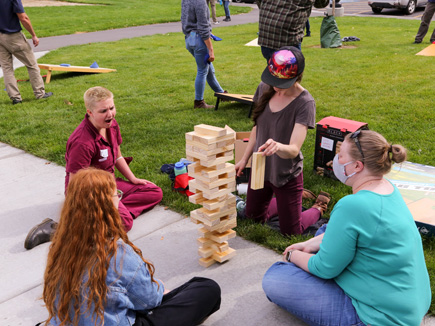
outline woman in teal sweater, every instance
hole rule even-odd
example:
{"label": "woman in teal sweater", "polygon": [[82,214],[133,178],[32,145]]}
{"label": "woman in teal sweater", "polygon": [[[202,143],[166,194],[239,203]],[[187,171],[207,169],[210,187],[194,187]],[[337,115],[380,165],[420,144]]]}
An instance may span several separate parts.
{"label": "woman in teal sweater", "polygon": [[284,252],[285,262],[278,262],[269,269],[263,279],[263,289],[270,300],[311,325],[390,325],[419,326],[430,305],[431,293],[428,273],[426,268],[421,239],[412,216],[397,188],[382,176],[390,171],[393,162],[402,163],[406,158],[406,151],[401,145],[389,145],[384,137],[374,131],[362,130],[347,136],[341,147],[340,153],[334,158],[334,173],[340,181],[352,187],[353,194],[342,198],[334,207],[326,232],[307,241],[289,246]]}

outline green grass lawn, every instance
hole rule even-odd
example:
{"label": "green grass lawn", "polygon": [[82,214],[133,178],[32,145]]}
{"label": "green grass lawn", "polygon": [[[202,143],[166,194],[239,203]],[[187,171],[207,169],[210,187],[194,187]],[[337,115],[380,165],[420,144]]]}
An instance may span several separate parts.
{"label": "green grass lawn", "polygon": [[[45,37],[50,36],[89,32],[144,25],[180,21],[181,13],[181,0],[127,0],[123,1],[115,0],[76,0],[68,2],[76,2],[90,4],[94,4],[91,6],[68,6],[36,7],[29,7],[25,9],[31,20],[38,37]],[[231,15],[248,12],[252,9],[248,7],[230,6]],[[217,16],[225,16],[223,6],[217,5]],[[28,37],[31,35],[26,32]]]}
{"label": "green grass lawn", "polygon": [[[163,188],[164,195],[162,204],[186,215],[195,207],[186,198],[172,191],[169,177],[158,170],[163,163],[173,163],[185,156],[185,133],[193,130],[194,125],[203,123],[222,127],[226,124],[238,131],[251,130],[252,122],[247,118],[248,106],[223,102],[218,110],[193,110],[195,69],[194,58],[185,50],[184,37],[180,32],[109,43],[99,43],[65,48],[52,52],[40,59],[39,63],[63,63],[87,66],[96,61],[103,67],[117,68],[116,73],[90,75],[54,72],[46,91],[54,91],[54,96],[46,100],[34,101],[29,83],[19,83],[24,100],[23,104],[12,106],[4,91],[0,97],[0,141],[4,142],[64,166],[65,145],[69,136],[85,115],[82,95],[87,88],[97,85],[106,86],[114,92],[117,109],[117,119],[121,127],[124,143],[122,147],[124,156],[135,156],[131,166],[137,176],[151,180]],[[430,44],[411,45],[420,21],[374,18],[347,17],[337,18],[341,36],[358,36],[362,41],[348,44],[350,48],[332,49],[321,49],[319,35],[321,18],[310,18],[312,37],[305,40],[302,47],[306,58],[306,69],[302,83],[316,99],[317,121],[329,115],[366,122],[370,128],[383,134],[390,142],[403,144],[409,151],[409,161],[435,166],[433,135],[435,131],[433,97],[435,58],[414,55]],[[266,64],[258,48],[243,45],[257,37],[257,24],[220,28],[218,35],[225,40],[214,43],[216,58],[215,66],[218,78],[224,89],[234,93],[253,94],[260,80],[260,75]],[[315,131],[309,131],[303,150],[305,187],[317,193],[322,190],[332,193],[332,204],[350,192],[350,188],[332,180],[320,177],[313,173],[313,162]],[[280,252],[293,241],[300,241],[302,237],[284,237],[265,227],[242,221],[237,230],[243,236]],[[427,266],[433,283],[435,279],[435,256],[432,250],[434,239],[424,239]],[[212,91],[206,87],[205,100],[211,104],[215,101]],[[28,78],[25,69],[19,68],[16,74],[17,79]]]}

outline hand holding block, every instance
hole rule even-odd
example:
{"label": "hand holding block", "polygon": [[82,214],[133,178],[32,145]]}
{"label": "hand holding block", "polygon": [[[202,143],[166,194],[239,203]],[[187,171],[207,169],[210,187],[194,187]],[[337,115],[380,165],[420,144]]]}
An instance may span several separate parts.
{"label": "hand holding block", "polygon": [[262,155],[262,152],[257,152],[253,153],[252,161],[251,174],[251,189],[255,190],[264,188],[264,181],[265,171],[266,157]]}

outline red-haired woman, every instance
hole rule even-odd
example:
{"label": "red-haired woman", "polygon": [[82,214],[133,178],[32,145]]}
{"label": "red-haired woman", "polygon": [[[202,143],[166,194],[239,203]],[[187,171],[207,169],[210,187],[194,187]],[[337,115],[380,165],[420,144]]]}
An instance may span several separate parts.
{"label": "red-haired woman", "polygon": [[113,175],[105,171],[91,168],[78,171],[68,185],[68,190],[58,226],[50,248],[44,279],[43,299],[50,315],[45,324],[56,325],[155,325],[197,325],[220,308],[220,289],[217,283],[209,279],[201,278],[194,278],[173,291],[165,290],[164,284],[154,277],[154,266],[142,257],[140,249],[130,242],[124,228],[117,208],[123,193],[117,190]]}

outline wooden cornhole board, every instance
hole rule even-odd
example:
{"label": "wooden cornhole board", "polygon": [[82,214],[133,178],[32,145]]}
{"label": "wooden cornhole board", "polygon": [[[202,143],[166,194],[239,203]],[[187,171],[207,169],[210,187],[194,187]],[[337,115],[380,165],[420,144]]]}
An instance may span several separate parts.
{"label": "wooden cornhole board", "polygon": [[250,105],[250,110],[248,114],[248,117],[250,117],[252,112],[253,106],[254,106],[253,95],[234,94],[224,93],[215,93],[215,97],[217,97],[216,105],[215,106],[215,110],[218,110],[220,100],[229,101],[233,101],[241,103]]}
{"label": "wooden cornhole board", "polygon": [[386,178],[390,180],[400,191],[408,207],[412,214],[420,233],[435,236],[435,167],[432,166],[419,164],[406,161],[400,164],[394,164],[390,173],[386,175]]}
{"label": "wooden cornhole board", "polygon": [[38,64],[39,68],[48,71],[47,74],[45,83],[47,84],[49,83],[51,79],[51,75],[52,71],[62,71],[75,72],[96,73],[106,73],[116,71],[116,69],[102,68],[93,68],[81,66],[66,66],[47,64]]}
{"label": "wooden cornhole board", "polygon": [[427,47],[415,55],[428,56],[435,56],[435,44],[431,44],[431,45]]}

